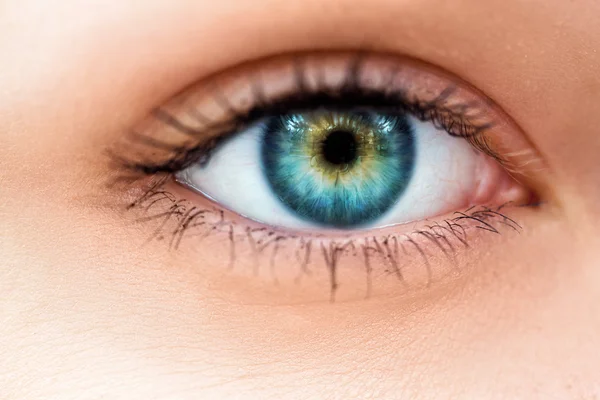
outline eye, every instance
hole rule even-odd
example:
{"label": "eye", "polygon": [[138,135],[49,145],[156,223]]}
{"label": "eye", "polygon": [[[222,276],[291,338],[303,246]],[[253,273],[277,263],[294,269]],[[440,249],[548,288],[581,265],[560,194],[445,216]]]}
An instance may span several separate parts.
{"label": "eye", "polygon": [[486,164],[495,161],[476,152],[466,140],[439,132],[431,122],[422,122],[407,113],[384,113],[374,109],[368,112],[344,111],[325,110],[279,115],[266,118],[237,134],[215,150],[209,162],[203,165],[193,165],[177,175],[180,182],[199,191],[231,210],[262,223],[290,228],[307,228],[318,226],[335,228],[372,227],[401,223],[439,215],[466,205],[473,199],[480,183],[477,174],[485,173]]}
{"label": "eye", "polygon": [[237,75],[217,77],[209,85],[193,87],[154,113],[160,127],[151,124],[144,132],[157,132],[170,139],[168,143],[146,137],[146,144],[167,155],[160,163],[139,162],[148,171],[172,171],[180,184],[203,195],[217,204],[247,218],[269,226],[295,230],[371,229],[431,218],[480,204],[499,204],[526,200],[531,195],[510,176],[503,166],[515,161],[505,154],[519,154],[519,144],[512,126],[486,97],[454,78],[417,62],[377,55],[314,55],[282,59],[243,68]]}

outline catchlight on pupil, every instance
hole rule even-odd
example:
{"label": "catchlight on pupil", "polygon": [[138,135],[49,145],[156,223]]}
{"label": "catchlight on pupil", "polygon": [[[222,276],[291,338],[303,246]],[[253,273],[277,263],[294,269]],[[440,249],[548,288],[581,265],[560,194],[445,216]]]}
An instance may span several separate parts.
{"label": "catchlight on pupil", "polygon": [[407,187],[412,177],[415,161],[415,148],[412,128],[406,116],[401,114],[392,114],[320,111],[279,116],[266,121],[261,147],[262,169],[270,187],[279,200],[289,209],[299,216],[313,223],[334,227],[351,227],[368,223],[379,218],[397,202]]}

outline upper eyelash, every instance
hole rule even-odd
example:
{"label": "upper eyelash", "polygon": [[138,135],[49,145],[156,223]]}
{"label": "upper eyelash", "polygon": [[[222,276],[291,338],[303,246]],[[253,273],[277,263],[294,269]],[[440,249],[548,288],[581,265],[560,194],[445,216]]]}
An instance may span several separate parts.
{"label": "upper eyelash", "polygon": [[[110,157],[128,170],[145,175],[151,175],[159,173],[174,174],[196,163],[202,165],[209,161],[212,153],[222,142],[233,136],[253,122],[275,115],[315,110],[315,104],[327,109],[341,111],[371,109],[392,111],[398,113],[407,113],[424,122],[430,122],[439,129],[443,130],[452,136],[464,138],[477,149],[499,161],[503,161],[500,155],[493,150],[484,132],[494,126],[494,122],[490,121],[476,123],[472,121],[479,115],[472,115],[478,110],[477,104],[455,103],[451,105],[447,103],[458,87],[449,84],[436,98],[426,100],[412,97],[403,91],[381,90],[363,87],[360,82],[361,62],[366,58],[362,55],[351,60],[347,68],[346,76],[341,85],[335,88],[328,87],[323,83],[315,89],[310,89],[307,83],[302,61],[298,58],[294,64],[295,82],[296,89],[294,93],[269,99],[265,97],[259,84],[252,82],[253,106],[246,110],[236,109],[220,91],[214,90],[213,100],[229,113],[229,118],[225,121],[215,123],[195,109],[187,110],[206,126],[199,129],[191,127],[161,108],[155,109],[152,114],[157,120],[192,138],[193,142],[180,145],[173,145],[137,132],[130,132],[128,139],[144,146],[167,152],[171,157],[157,161],[128,159],[111,152]],[[396,72],[392,71],[389,77],[393,77]],[[219,132],[216,136],[206,134]],[[204,135],[211,138],[202,140]]]}

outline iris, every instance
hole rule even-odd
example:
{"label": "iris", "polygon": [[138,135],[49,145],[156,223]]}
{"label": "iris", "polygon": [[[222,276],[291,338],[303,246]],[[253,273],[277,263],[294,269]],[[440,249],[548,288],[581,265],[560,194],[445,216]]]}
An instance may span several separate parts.
{"label": "iris", "polygon": [[288,114],[271,118],[266,121],[261,146],[262,170],[273,192],[286,207],[303,219],[326,226],[341,228],[363,225],[379,218],[398,201],[410,182],[415,164],[415,145],[413,129],[406,115],[356,112],[316,111],[304,113]]}

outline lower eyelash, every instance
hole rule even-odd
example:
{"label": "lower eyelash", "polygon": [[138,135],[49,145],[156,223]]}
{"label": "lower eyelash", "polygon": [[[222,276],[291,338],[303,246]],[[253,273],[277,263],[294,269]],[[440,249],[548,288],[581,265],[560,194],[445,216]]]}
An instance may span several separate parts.
{"label": "lower eyelash", "polygon": [[461,248],[470,248],[473,230],[494,234],[501,234],[506,230],[520,233],[523,227],[501,211],[509,204],[494,207],[478,206],[454,213],[451,217],[440,221],[425,221],[422,226],[408,233],[391,233],[358,237],[356,233],[333,238],[312,234],[296,234],[269,227],[254,227],[250,221],[246,224],[227,219],[223,210],[209,206],[201,208],[169,191],[166,187],[172,180],[171,175],[153,178],[141,195],[127,205],[127,210],[141,212],[135,222],[156,222],[156,227],[146,242],[167,241],[170,249],[179,249],[184,239],[194,237],[197,242],[211,235],[219,235],[229,242],[229,269],[234,269],[239,245],[246,241],[254,256],[255,270],[257,274],[261,257],[268,257],[270,269],[275,269],[275,260],[279,250],[289,245],[295,246],[295,260],[298,270],[298,279],[308,273],[310,264],[314,262],[316,257],[321,257],[328,270],[331,302],[335,300],[338,287],[338,272],[341,260],[346,256],[360,257],[366,271],[366,298],[371,296],[371,276],[375,264],[385,266],[385,272],[396,277],[401,284],[408,285],[402,270],[402,257],[417,257],[421,259],[427,275],[427,286],[431,285],[433,276],[430,259],[435,251],[456,265],[456,253]]}

